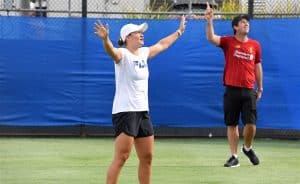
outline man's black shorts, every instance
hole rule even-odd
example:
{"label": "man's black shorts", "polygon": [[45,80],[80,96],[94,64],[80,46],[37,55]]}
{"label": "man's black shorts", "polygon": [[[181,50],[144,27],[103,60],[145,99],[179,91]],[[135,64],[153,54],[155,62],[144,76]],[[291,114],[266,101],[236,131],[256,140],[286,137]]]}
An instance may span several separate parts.
{"label": "man's black shorts", "polygon": [[247,124],[256,124],[257,117],[256,102],[256,92],[252,89],[233,87],[226,86],[226,87],[224,95],[224,119],[225,123],[227,126],[231,126],[238,125],[239,123],[240,113],[242,116],[242,121],[244,125]]}
{"label": "man's black shorts", "polygon": [[154,133],[153,127],[151,122],[149,113],[146,111],[142,111],[140,112],[123,112],[117,113],[112,115],[112,120],[115,133],[116,137],[122,133],[122,132],[126,134],[135,138],[152,136]]}

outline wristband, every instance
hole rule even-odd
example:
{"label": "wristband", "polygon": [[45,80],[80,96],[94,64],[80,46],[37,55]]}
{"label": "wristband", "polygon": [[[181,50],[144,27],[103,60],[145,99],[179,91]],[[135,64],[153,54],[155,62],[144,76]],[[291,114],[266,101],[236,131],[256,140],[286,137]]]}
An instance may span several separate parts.
{"label": "wristband", "polygon": [[263,88],[259,88],[261,89],[257,89],[258,92],[263,92]]}
{"label": "wristband", "polygon": [[175,32],[177,32],[179,38],[182,34],[182,33],[180,29],[179,29]]}

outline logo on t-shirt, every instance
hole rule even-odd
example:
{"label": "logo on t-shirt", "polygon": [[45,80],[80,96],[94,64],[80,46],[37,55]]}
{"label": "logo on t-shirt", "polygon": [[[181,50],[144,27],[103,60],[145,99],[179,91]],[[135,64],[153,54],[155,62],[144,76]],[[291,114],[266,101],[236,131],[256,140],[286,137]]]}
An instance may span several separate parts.
{"label": "logo on t-shirt", "polygon": [[253,48],[251,47],[250,46],[249,51],[252,55],[253,51]]}
{"label": "logo on t-shirt", "polygon": [[143,60],[139,61],[133,61],[134,63],[135,68],[141,68],[139,69],[143,68],[146,68],[147,67],[147,63]]}
{"label": "logo on t-shirt", "polygon": [[236,50],[235,51],[233,56],[235,56],[235,57],[247,60],[251,60],[249,61],[253,60],[254,57],[253,54],[251,54],[243,52]]}

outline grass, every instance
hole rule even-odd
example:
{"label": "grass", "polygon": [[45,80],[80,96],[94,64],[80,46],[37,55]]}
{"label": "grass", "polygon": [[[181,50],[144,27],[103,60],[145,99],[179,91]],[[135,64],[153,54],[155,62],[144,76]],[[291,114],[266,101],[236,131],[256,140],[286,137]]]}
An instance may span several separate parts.
{"label": "grass", "polygon": [[[271,184],[300,183],[300,177],[299,173],[300,163],[300,141],[276,140],[268,140],[264,139],[256,140],[255,145],[256,150],[261,160],[261,165],[257,166],[252,166],[243,154],[239,154],[241,166],[238,168],[224,168],[223,165],[229,154],[229,150],[225,139],[202,139],[156,139],[155,146],[155,154],[153,162],[153,169],[152,184],[164,184],[168,183],[177,184],[236,184],[240,183]],[[0,184],[64,184],[68,183],[77,184],[100,184],[105,183],[106,170],[112,158],[113,150],[113,138],[0,138]],[[133,150],[130,158],[123,169],[120,178],[120,184],[137,184],[137,156]]]}

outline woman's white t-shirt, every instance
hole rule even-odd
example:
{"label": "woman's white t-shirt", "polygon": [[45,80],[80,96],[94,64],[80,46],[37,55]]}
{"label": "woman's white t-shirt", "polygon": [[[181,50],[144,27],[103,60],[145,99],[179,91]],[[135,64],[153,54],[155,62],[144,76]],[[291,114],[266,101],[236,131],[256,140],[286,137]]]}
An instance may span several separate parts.
{"label": "woman's white t-shirt", "polygon": [[138,51],[138,55],[135,55],[125,48],[120,48],[122,55],[121,61],[117,65],[115,62],[115,84],[116,86],[114,99],[113,103],[112,114],[115,114],[120,112],[137,111],[149,111],[148,96],[148,83],[149,73],[147,61],[149,54],[149,47],[141,47]]}

